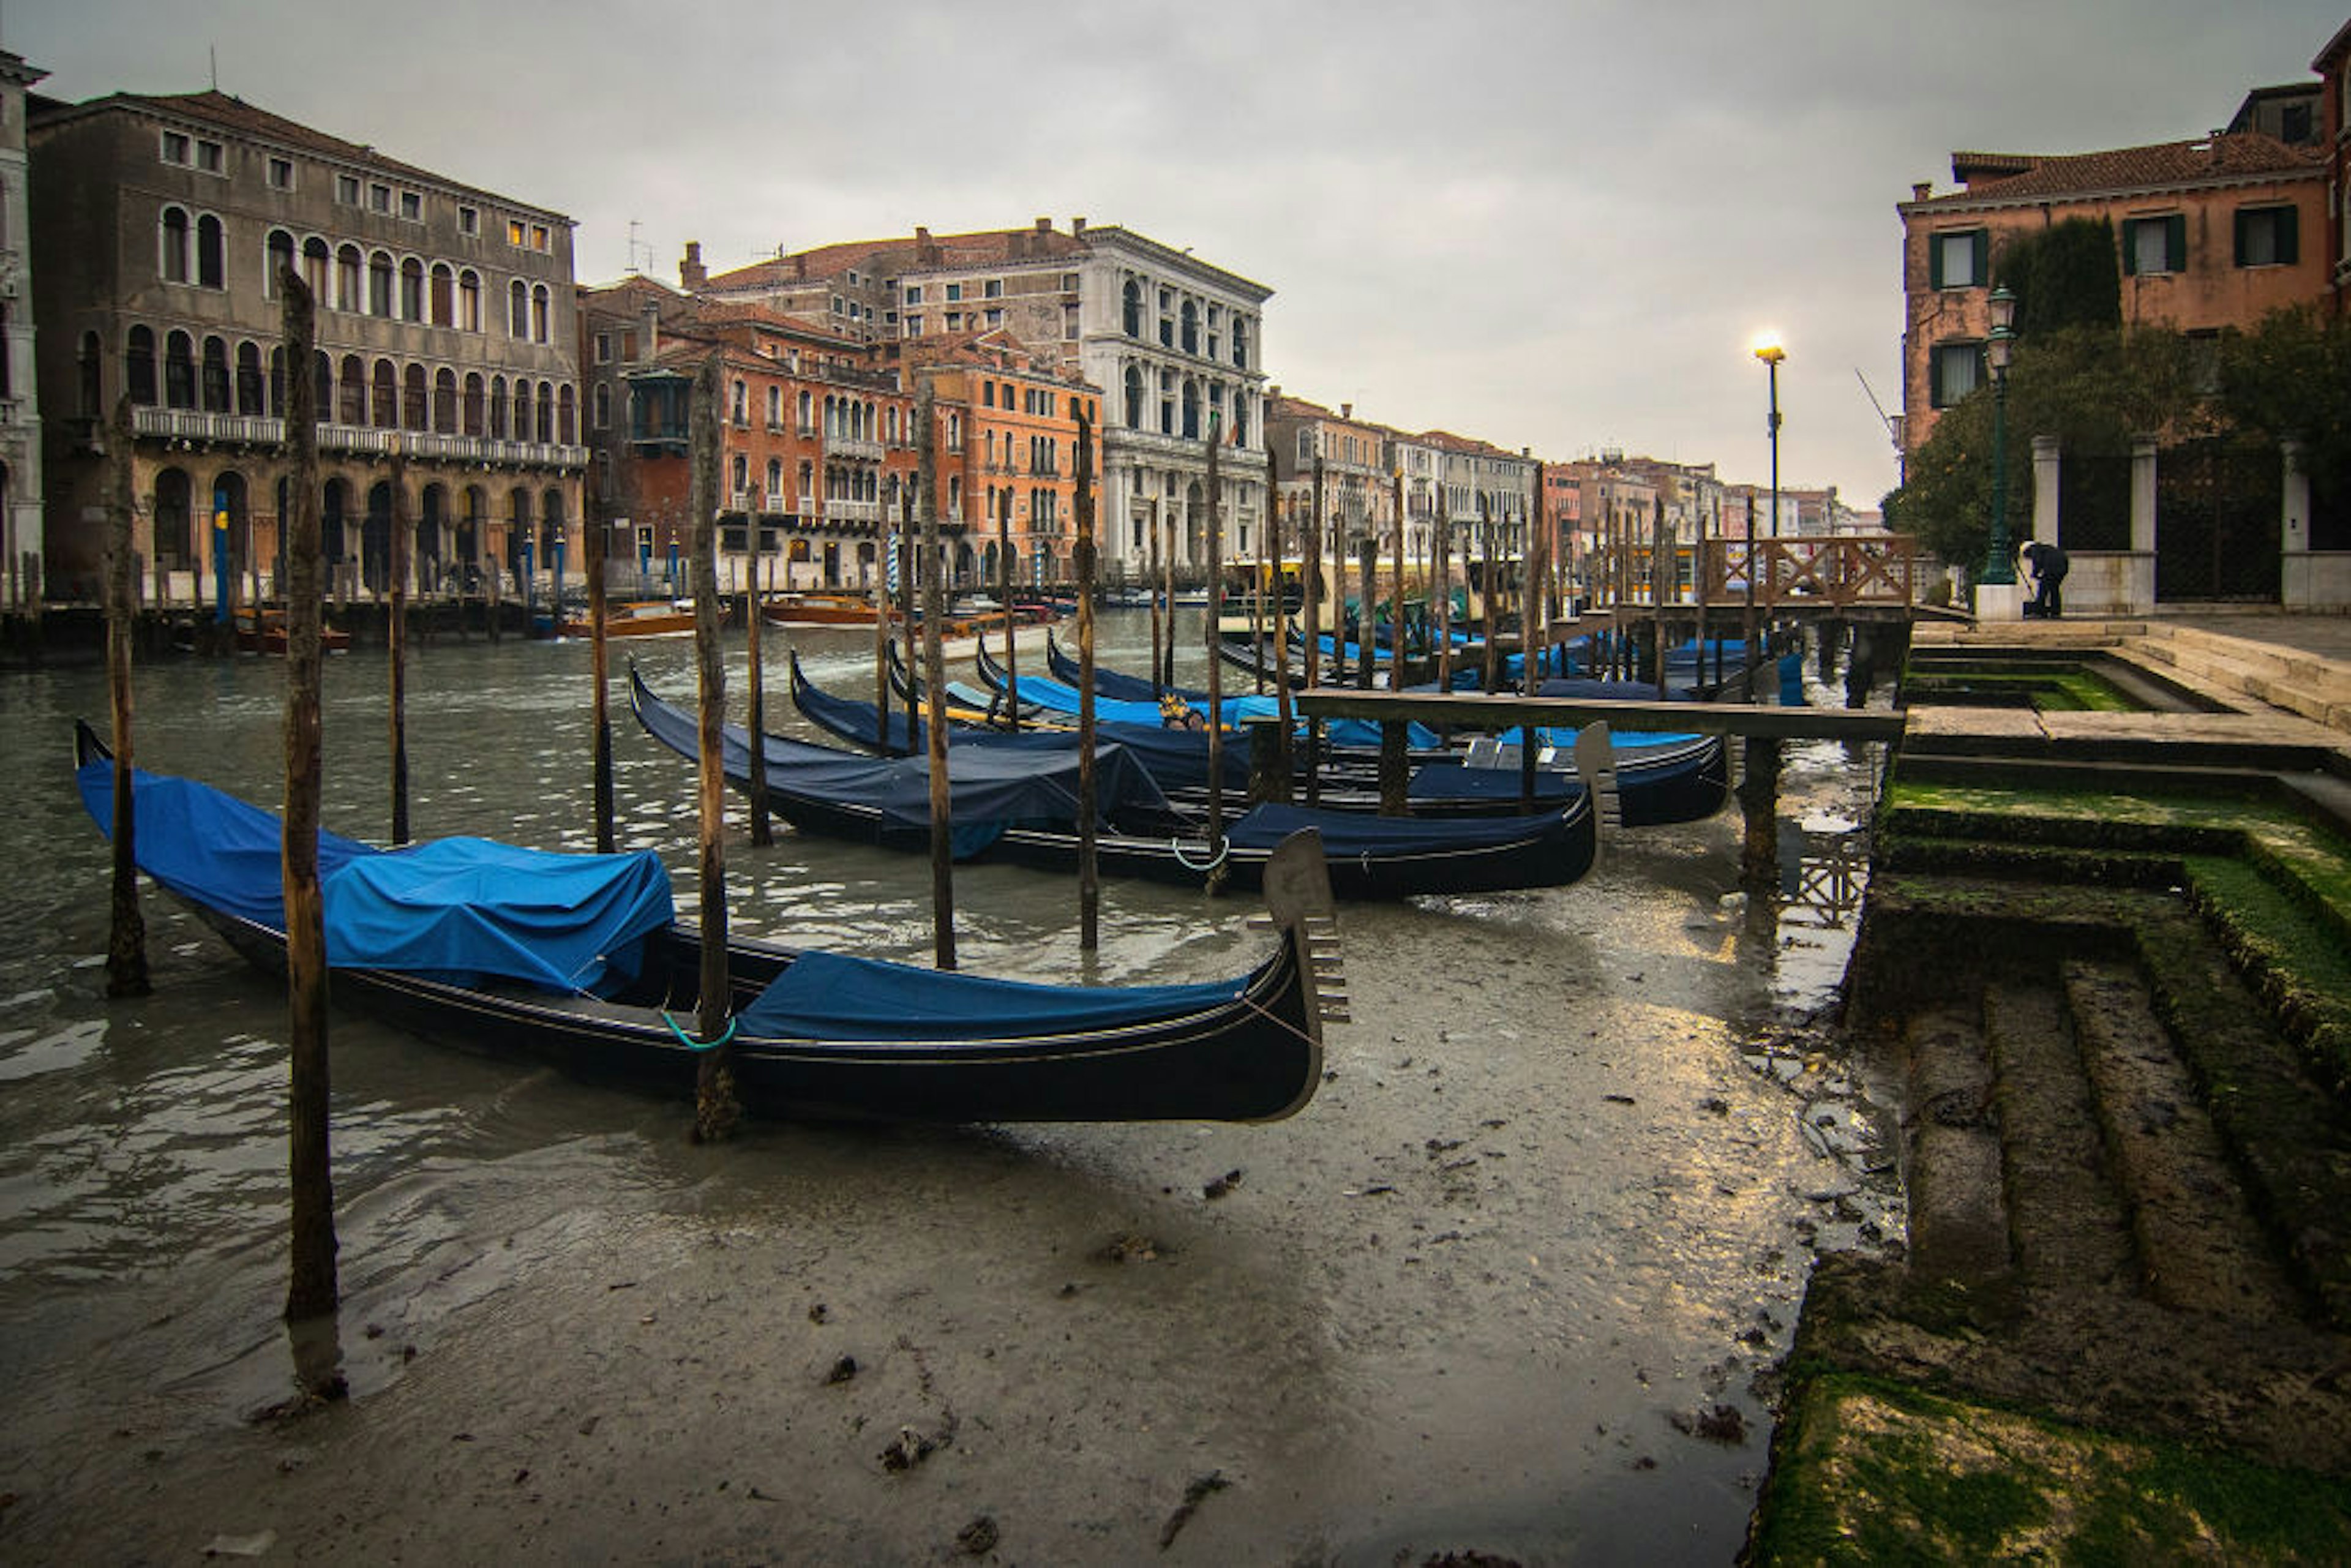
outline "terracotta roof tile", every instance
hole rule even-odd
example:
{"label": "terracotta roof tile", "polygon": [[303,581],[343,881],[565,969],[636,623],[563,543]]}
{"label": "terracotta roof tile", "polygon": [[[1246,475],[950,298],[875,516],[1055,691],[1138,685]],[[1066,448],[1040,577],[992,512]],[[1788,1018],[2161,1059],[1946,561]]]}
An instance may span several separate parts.
{"label": "terracotta roof tile", "polygon": [[2183,187],[2267,175],[2283,178],[2317,177],[2325,171],[2323,152],[2293,146],[2261,132],[2248,131],[2189,141],[2068,155],[1952,153],[1953,178],[1968,181],[1968,188],[1905,205],[2020,201],[2112,191]]}

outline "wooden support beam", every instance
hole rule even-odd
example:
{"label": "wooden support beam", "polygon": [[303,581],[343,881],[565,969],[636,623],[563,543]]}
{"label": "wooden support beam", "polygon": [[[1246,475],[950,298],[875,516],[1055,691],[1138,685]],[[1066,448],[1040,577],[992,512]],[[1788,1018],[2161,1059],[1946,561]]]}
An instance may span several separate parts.
{"label": "wooden support beam", "polygon": [[1740,704],[1628,702],[1575,698],[1536,698],[1437,693],[1361,693],[1340,688],[1318,688],[1299,693],[1294,700],[1300,711],[1313,719],[1355,718],[1376,722],[1417,722],[1428,727],[1496,730],[1523,725],[1569,727],[1604,721],[1616,732],[1704,733],[1787,739],[1816,738],[1852,741],[1898,741],[1906,730],[1907,717],[1902,713],[1778,707]]}
{"label": "wooden support beam", "polygon": [[1766,888],[1778,883],[1777,794],[1782,759],[1781,740],[1766,736],[1750,736],[1745,738],[1743,776],[1737,790],[1745,821],[1741,859],[1741,882],[1751,889]]}

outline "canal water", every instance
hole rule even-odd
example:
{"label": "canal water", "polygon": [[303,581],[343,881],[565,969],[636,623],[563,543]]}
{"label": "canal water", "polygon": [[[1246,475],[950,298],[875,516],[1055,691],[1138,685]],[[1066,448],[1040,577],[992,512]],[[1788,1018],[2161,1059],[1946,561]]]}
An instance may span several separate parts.
{"label": "canal water", "polygon": [[[0,676],[0,1205],[1,1553],[20,1560],[172,1556],[269,1537],[279,1558],[900,1561],[999,1542],[1003,1561],[1383,1563],[1472,1548],[1523,1561],[1725,1561],[1736,1552],[1765,1461],[1773,1390],[1813,1251],[1898,1231],[1870,1104],[1821,1020],[1851,940],[1874,758],[1797,747],[1784,779],[1783,897],[1748,906],[1736,889],[1737,816],[1619,836],[1573,888],[1341,909],[1354,1021],[1330,1029],[1326,1083],[1294,1120],[1262,1127],[1141,1124],[923,1130],[760,1124],[717,1148],[687,1144],[689,1108],[430,1046],[340,1011],[331,1038],[348,1405],[287,1421],[253,1418],[290,1389],[284,1333],[285,999],[187,915],[149,892],[152,998],[104,998],[108,852],[70,787],[70,721],[106,713],[102,672],[72,668]],[[413,821],[418,837],[475,832],[550,849],[590,847],[586,646],[478,640],[415,649],[407,681]],[[1262,949],[1246,899],[1121,882],[1104,885],[1102,952],[1079,953],[1073,881],[977,865],[956,874],[958,955],[966,970],[1067,983],[1201,979],[1241,971]],[[925,963],[931,951],[928,861],[790,834],[754,850],[738,820],[727,852],[737,930]],[[250,658],[158,664],[138,672],[137,761],[275,805],[281,789],[282,664]],[[384,656],[364,648],[327,666],[326,824],[382,842],[389,821]],[[684,911],[695,900],[691,768],[636,731],[615,660],[615,754],[622,839],[664,853]],[[863,635],[821,630],[794,638],[818,679],[846,691],[871,675]],[[658,690],[691,695],[690,641],[629,647]],[[1148,616],[1104,616],[1104,664],[1144,667]],[[769,673],[771,727],[802,734],[778,666]],[[1205,681],[1196,616],[1186,622],[1179,680]]]}

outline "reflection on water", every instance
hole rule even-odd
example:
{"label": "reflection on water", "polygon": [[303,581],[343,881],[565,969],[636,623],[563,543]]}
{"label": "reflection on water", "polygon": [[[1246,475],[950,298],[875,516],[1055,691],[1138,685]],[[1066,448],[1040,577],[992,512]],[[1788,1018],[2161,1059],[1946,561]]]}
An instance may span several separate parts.
{"label": "reflection on water", "polygon": [[[1656,1485],[1677,1488],[1702,1558],[1735,1549],[1761,1443],[1727,1450],[1677,1436],[1666,1417],[1720,1399],[1769,1416],[1750,1382],[1783,1347],[1802,1283],[1805,1237],[1845,1228],[1871,1128],[1818,1037],[1789,1032],[1827,1003],[1851,940],[1855,840],[1799,834],[1789,908],[1744,909],[1734,894],[1736,821],[1627,837],[1578,888],[1342,911],[1356,1023],[1332,1031],[1329,1082],[1300,1118],[1268,1128],[1134,1126],[946,1130],[758,1126],[725,1150],[687,1147],[684,1108],[416,1042],[340,1011],[332,1034],[344,1371],[362,1402],[396,1388],[405,1366],[662,1280],[696,1280],[695,1299],[758,1299],[790,1281],[820,1279],[832,1310],[914,1311],[943,1280],[957,1282],[937,1341],[1022,1345],[1035,1301],[1059,1302],[1051,1360],[964,1371],[966,1392],[1004,1379],[1006,1447],[1081,1432],[1117,1463],[1144,1412],[1195,1448],[1296,1479],[1280,1524],[1358,1557],[1455,1516],[1488,1521],[1489,1539],[1649,1545]],[[188,1441],[284,1393],[285,1000],[179,908],[148,897],[153,998],[103,998],[108,852],[70,789],[69,720],[105,712],[100,671],[0,676],[0,785],[10,803],[0,942],[0,1358],[22,1416],[0,1448],[0,1483],[33,1500],[68,1486],[104,1441],[84,1407],[90,1376],[145,1429]],[[473,832],[550,848],[590,848],[584,646],[442,642],[414,653],[407,680],[413,821],[419,837]],[[1200,979],[1238,971],[1261,950],[1249,903],[1144,883],[1105,883],[1099,956],[1078,951],[1074,879],[977,865],[956,873],[958,957],[970,971],[1067,982]],[[754,851],[737,821],[727,851],[731,919],[741,932],[927,963],[932,946],[926,862],[791,834]],[[246,658],[141,670],[136,759],[269,804],[281,791],[282,668]],[[383,659],[365,649],[327,665],[326,823],[379,842],[390,820]],[[684,910],[696,901],[690,770],[614,706],[620,838],[664,854]],[[1792,747],[1784,781],[1791,818],[1868,819],[1867,770],[1831,747]],[[872,676],[864,632],[796,632],[812,674],[846,691]],[[693,692],[690,643],[629,649],[664,693]],[[1104,664],[1143,668],[1148,617],[1105,616]],[[1149,1270],[1102,1262],[1104,1243],[1140,1233],[1178,1261]],[[804,734],[776,677],[769,726]],[[1178,679],[1205,683],[1195,620]],[[810,1333],[799,1297],[768,1333]],[[1205,1185],[1237,1170],[1241,1185],[1210,1201]]]}

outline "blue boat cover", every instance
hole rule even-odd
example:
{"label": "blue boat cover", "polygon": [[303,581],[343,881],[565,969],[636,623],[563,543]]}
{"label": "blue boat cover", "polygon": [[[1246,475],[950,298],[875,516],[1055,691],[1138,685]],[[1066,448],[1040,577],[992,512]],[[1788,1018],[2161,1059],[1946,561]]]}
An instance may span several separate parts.
{"label": "blue boat cover", "polygon": [[[1054,712],[1074,715],[1078,712],[1079,693],[1063,682],[1025,675],[1020,682],[1022,698]],[[1096,695],[1097,721],[1152,727],[1165,727],[1158,706],[1151,703],[1122,703]],[[1375,722],[1353,719],[1333,719],[1325,727],[1331,745],[1374,749],[1381,744],[1381,727]],[[1252,695],[1225,696],[1223,706],[1228,728],[1245,720],[1279,718],[1279,696]],[[1431,750],[1443,744],[1435,731],[1416,723],[1407,726],[1408,746]],[[1197,709],[1206,717],[1205,697]]]}
{"label": "blue boat cover", "polygon": [[1292,832],[1311,827],[1322,832],[1326,855],[1333,860],[1365,854],[1391,856],[1426,852],[1456,852],[1517,842],[1548,831],[1561,819],[1558,810],[1529,816],[1477,817],[1443,819],[1382,817],[1366,813],[1265,803],[1253,808],[1226,831],[1230,843],[1247,849],[1271,849]]}
{"label": "blue boat cover", "polygon": [[1248,988],[1248,977],[1180,986],[1090,988],[1018,982],[814,951],[803,953],[737,1016],[738,1032],[758,1039],[810,1039],[906,1041],[1038,1036],[1144,1024],[1229,1002]]}
{"label": "blue boat cover", "polygon": [[[1105,668],[1098,661],[1093,674],[1097,696],[1129,702],[1155,703],[1158,697],[1151,679]],[[1077,685],[1081,666],[1080,661],[1068,653],[1049,632],[1048,644],[1049,667],[1053,676],[1068,685]],[[1207,698],[1204,690],[1164,685],[1160,690],[1173,693],[1195,707],[1205,707]]]}
{"label": "blue boat cover", "polygon": [[[323,831],[319,833],[319,873],[329,966],[423,973],[465,984],[481,976],[499,976],[564,992],[590,990],[613,968],[632,973],[643,937],[665,929],[674,918],[668,874],[653,851],[620,855],[555,854],[472,838],[453,838],[388,852]],[[141,869],[174,894],[281,933],[285,930],[281,819],[208,786],[178,778],[133,771],[134,850]],[[97,759],[78,769],[77,782],[86,807],[104,832],[112,828],[112,763]]]}
{"label": "blue boat cover", "polygon": [[[963,852],[977,852],[1006,827],[1016,824],[1072,826],[1077,820],[1080,759],[1074,743],[1057,747],[1041,740],[1009,747],[951,747],[948,753],[950,810]],[[876,808],[889,825],[926,828],[930,820],[928,757],[874,758],[768,734],[763,739],[768,786],[775,790],[847,806]],[[1167,810],[1166,798],[1135,756],[1122,746],[1098,741],[1094,757],[1097,813],[1105,822],[1123,811]],[[654,738],[688,758],[698,755],[698,723],[694,717],[656,696],[637,679],[639,720]],[[730,780],[747,781],[750,770],[749,736],[744,726],[728,724],[722,728],[722,767]]]}
{"label": "blue boat cover", "polygon": [[[1517,767],[1471,767],[1458,763],[1429,763],[1416,769],[1408,782],[1408,799],[1426,801],[1516,800],[1520,797],[1520,773]],[[1553,769],[1537,769],[1534,800],[1539,803],[1562,804],[1581,793],[1582,784],[1574,776]]]}

